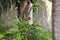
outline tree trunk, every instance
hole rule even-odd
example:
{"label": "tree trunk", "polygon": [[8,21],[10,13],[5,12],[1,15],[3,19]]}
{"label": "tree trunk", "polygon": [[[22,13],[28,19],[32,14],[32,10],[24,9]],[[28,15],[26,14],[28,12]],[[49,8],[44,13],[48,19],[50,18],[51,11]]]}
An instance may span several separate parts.
{"label": "tree trunk", "polygon": [[17,17],[17,9],[15,0],[0,0],[0,26],[7,26],[8,23],[6,22],[11,21],[16,22],[18,20]]}
{"label": "tree trunk", "polygon": [[30,0],[22,0],[24,1],[21,0],[20,7],[20,11],[19,16],[22,20],[26,20],[29,24],[33,24],[33,6],[32,8],[33,5]]}
{"label": "tree trunk", "polygon": [[53,22],[52,20],[53,26],[52,25],[53,36],[53,40],[60,40],[60,0],[53,0],[53,16],[52,14],[53,18]]}
{"label": "tree trunk", "polygon": [[48,0],[38,0],[38,5],[39,3],[38,8],[38,9],[34,16],[34,22],[38,23],[39,24],[48,29],[52,30],[52,2]]}

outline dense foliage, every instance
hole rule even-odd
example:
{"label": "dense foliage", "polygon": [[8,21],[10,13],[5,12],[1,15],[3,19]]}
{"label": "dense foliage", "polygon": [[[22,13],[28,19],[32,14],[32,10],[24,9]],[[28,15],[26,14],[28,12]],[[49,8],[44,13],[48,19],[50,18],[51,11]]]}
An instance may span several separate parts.
{"label": "dense foliage", "polygon": [[10,22],[6,22],[12,26],[8,27],[4,27],[0,26],[0,40],[4,39],[9,40],[52,40],[52,36],[51,32],[45,29],[41,26],[37,24],[34,24],[30,25],[24,21],[22,21],[18,23]]}

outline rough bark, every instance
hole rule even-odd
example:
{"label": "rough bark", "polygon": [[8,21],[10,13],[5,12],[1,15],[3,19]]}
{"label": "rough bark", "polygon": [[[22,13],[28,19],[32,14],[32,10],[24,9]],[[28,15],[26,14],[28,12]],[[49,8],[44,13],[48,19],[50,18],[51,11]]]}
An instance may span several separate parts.
{"label": "rough bark", "polygon": [[1,22],[0,20],[0,26],[4,26],[2,25],[6,26],[8,23],[6,22],[11,21],[17,22],[15,21],[19,20],[17,18],[17,9],[15,0],[0,0],[0,18]]}
{"label": "rough bark", "polygon": [[39,23],[37,24],[44,25],[42,26],[48,29],[52,30],[52,2],[48,0],[38,0],[38,5],[39,3],[38,8],[38,9],[34,16],[34,22]]}
{"label": "rough bark", "polygon": [[19,17],[24,20],[26,20],[29,24],[33,24],[33,8],[32,7],[33,5],[30,0],[22,0],[24,1],[21,0],[20,6],[20,10]]}

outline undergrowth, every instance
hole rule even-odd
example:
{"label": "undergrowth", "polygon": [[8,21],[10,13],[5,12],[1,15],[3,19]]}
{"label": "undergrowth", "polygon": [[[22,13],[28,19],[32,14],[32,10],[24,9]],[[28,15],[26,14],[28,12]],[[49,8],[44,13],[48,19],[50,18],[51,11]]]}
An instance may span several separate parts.
{"label": "undergrowth", "polygon": [[24,21],[22,21],[18,23],[12,22],[6,22],[11,25],[10,27],[6,27],[0,26],[0,40],[4,40],[2,39],[9,40],[52,40],[52,33],[48,30],[45,29],[40,25],[33,23],[35,24],[30,25]]}

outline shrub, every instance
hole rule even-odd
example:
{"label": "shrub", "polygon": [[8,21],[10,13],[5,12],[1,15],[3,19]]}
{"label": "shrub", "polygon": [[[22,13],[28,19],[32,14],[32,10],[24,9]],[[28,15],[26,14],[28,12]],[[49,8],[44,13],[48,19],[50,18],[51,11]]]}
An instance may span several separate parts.
{"label": "shrub", "polygon": [[0,27],[0,39],[3,40],[1,39],[12,40],[52,40],[52,33],[48,30],[45,29],[41,26],[37,24],[34,24],[30,25],[24,21],[19,22],[18,24],[13,22],[9,22],[10,25],[12,25],[10,29],[9,29],[5,27]]}

